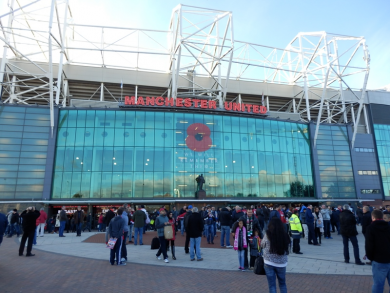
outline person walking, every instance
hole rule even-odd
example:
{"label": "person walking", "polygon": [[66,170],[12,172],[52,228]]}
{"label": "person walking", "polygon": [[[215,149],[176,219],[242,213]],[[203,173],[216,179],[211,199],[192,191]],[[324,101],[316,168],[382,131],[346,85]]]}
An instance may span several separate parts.
{"label": "person walking", "polygon": [[312,210],[312,205],[308,205],[307,209],[306,210],[306,223],[308,227],[308,244],[318,246],[320,246],[320,243],[319,245],[317,239],[315,236],[314,215],[313,217]]}
{"label": "person walking", "polygon": [[200,214],[197,207],[193,207],[191,216],[189,217],[188,222],[188,231],[190,239],[190,245],[189,249],[190,255],[190,260],[193,261],[195,260],[195,254],[196,252],[197,261],[202,261],[203,259],[201,256],[201,251],[200,246],[202,233],[204,226],[204,222],[201,215]]}
{"label": "person walking", "polygon": [[324,205],[322,205],[321,212],[320,210],[323,219],[323,223],[324,229],[323,227],[324,233],[324,238],[327,239],[334,239],[331,237],[330,230],[330,223],[332,211],[331,210],[329,206],[328,208]]}
{"label": "person walking", "polygon": [[163,254],[164,260],[165,263],[169,263],[168,257],[167,253],[166,240],[164,236],[164,227],[170,225],[169,220],[166,214],[166,212],[164,208],[159,209],[160,215],[156,218],[156,222],[155,227],[156,227],[160,243],[160,247],[156,255],[157,259],[161,261],[161,254]]}
{"label": "person walking", "polygon": [[288,250],[290,243],[290,239],[284,228],[284,223],[278,218],[271,218],[269,222],[267,230],[264,237],[261,242],[261,246],[263,249],[264,267],[266,274],[270,293],[276,293],[276,278],[278,278],[280,293],[287,293],[286,276],[286,268],[288,260]]}
{"label": "person walking", "polygon": [[35,207],[29,207],[24,211],[22,212],[21,216],[23,220],[22,224],[23,226],[23,235],[20,243],[19,250],[19,256],[23,256],[24,248],[27,240],[28,240],[26,257],[35,256],[35,254],[31,254],[34,237],[36,230],[36,221],[39,217],[40,216],[40,212],[36,210],[35,211]]}
{"label": "person walking", "polygon": [[302,225],[300,220],[298,216],[299,215],[299,211],[298,209],[294,209],[292,215],[289,220],[291,234],[293,239],[293,253],[298,254],[302,254],[302,252],[300,252],[300,240],[302,232]]}
{"label": "person walking", "polygon": [[86,225],[83,230],[83,232],[87,229],[90,233],[91,231],[92,222],[93,216],[92,218],[92,214],[91,212],[89,213],[88,214],[86,218]]}
{"label": "person walking", "polygon": [[134,220],[134,245],[137,245],[138,234],[139,236],[139,241],[140,245],[143,245],[143,231],[145,224],[145,222],[147,218],[145,212],[141,209],[143,208],[139,207],[133,216]]}
{"label": "person walking", "polygon": [[383,220],[383,213],[378,210],[374,210],[371,214],[372,219],[372,223],[367,227],[365,238],[365,248],[367,257],[372,263],[373,284],[372,289],[372,293],[384,293],[384,286],[386,279],[390,286],[390,227],[388,223]]}
{"label": "person walking", "polygon": [[62,206],[60,213],[59,219],[60,221],[59,233],[59,237],[66,237],[63,234],[65,229],[65,225],[68,219],[67,217],[66,210],[65,212],[66,207],[64,206]]}
{"label": "person walking", "polygon": [[80,205],[79,207],[78,205],[77,210],[74,214],[73,218],[74,220],[74,224],[76,229],[77,235],[75,235],[81,237],[81,232],[82,226],[84,222],[84,212],[82,211]]}
{"label": "person walking", "polygon": [[123,211],[121,216],[125,223],[123,235],[123,241],[121,249],[121,262],[127,262],[127,251],[126,242],[129,231],[129,224],[128,226],[129,220],[129,213],[130,211],[129,206],[128,204],[124,204],[123,207]]}
{"label": "person walking", "polygon": [[18,238],[20,234],[19,223],[19,215],[17,211],[17,209],[13,209],[12,213],[11,214],[8,218],[9,223],[10,227],[8,236],[7,237],[7,238],[11,238],[15,232],[16,233]]}
{"label": "person walking", "polygon": [[340,230],[343,240],[344,251],[344,255],[345,263],[349,263],[349,240],[352,243],[354,252],[355,262],[356,265],[365,265],[360,259],[359,253],[359,249],[357,237],[358,233],[356,227],[356,219],[354,215],[350,210],[349,204],[345,204],[343,210],[340,214]]}
{"label": "person walking", "polygon": [[40,215],[37,221],[38,221],[37,229],[36,232],[36,236],[39,237],[44,237],[44,233],[47,217],[46,211],[45,213],[43,206],[40,210]]}

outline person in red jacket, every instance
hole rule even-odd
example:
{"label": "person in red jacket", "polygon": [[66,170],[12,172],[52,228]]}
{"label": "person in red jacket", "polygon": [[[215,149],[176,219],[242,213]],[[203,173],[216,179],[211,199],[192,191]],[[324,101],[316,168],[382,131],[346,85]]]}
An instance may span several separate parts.
{"label": "person in red jacket", "polygon": [[37,225],[36,230],[36,236],[44,237],[44,233],[47,217],[47,215],[43,208],[41,208],[40,211],[40,215],[36,222]]}

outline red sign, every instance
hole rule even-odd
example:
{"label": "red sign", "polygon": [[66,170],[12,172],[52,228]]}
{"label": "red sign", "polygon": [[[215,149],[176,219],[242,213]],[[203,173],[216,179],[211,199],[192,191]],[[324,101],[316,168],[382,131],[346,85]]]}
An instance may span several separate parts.
{"label": "red sign", "polygon": [[[188,108],[216,109],[217,109],[216,101],[208,100],[204,100],[188,98],[176,98],[176,101],[174,98],[154,97],[144,97],[140,96],[137,98],[134,96],[130,97],[125,95],[125,105],[152,106],[176,107],[181,108],[181,107]],[[241,112],[259,114],[263,115],[267,113],[267,108],[264,106],[249,104],[230,102],[224,102],[224,109],[228,111]]]}

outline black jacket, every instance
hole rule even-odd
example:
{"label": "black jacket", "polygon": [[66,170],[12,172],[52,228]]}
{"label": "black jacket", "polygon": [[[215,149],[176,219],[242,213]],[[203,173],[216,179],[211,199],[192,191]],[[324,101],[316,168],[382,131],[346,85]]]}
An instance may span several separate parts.
{"label": "black jacket", "polygon": [[349,237],[358,235],[358,233],[356,227],[356,219],[353,213],[349,210],[343,210],[340,214],[340,231],[343,236],[345,236]]}
{"label": "black jacket", "polygon": [[192,214],[192,211],[191,210],[187,210],[187,211],[184,217],[184,227],[186,231],[188,228],[188,222],[189,218]]}
{"label": "black jacket", "polygon": [[[253,227],[248,226],[248,222],[247,221],[246,227],[248,231],[253,231],[255,228],[259,231],[259,235],[261,239],[263,238],[262,231],[262,230],[259,223],[258,219],[253,214],[252,218],[253,222],[252,220],[252,226]],[[246,221],[248,218],[248,217],[246,214],[245,217]],[[251,229],[252,227],[252,230]]]}
{"label": "black jacket", "polygon": [[367,230],[367,228],[371,223],[372,221],[371,216],[371,212],[367,212],[363,214],[362,221],[362,231],[363,235],[365,235]]}
{"label": "black jacket", "polygon": [[382,220],[378,220],[371,223],[367,228],[365,236],[365,248],[366,254],[369,260],[378,262],[379,263],[390,263],[390,227],[388,223]]}
{"label": "black jacket", "polygon": [[360,208],[356,210],[356,215],[360,218],[362,218],[364,214],[362,209]]}
{"label": "black jacket", "polygon": [[104,221],[104,222],[107,227],[110,223],[112,219],[113,218],[115,217],[115,213],[112,211],[110,210],[107,212],[106,213]]}
{"label": "black jacket", "polygon": [[22,225],[24,232],[31,232],[35,230],[36,228],[36,221],[39,217],[40,216],[40,212],[36,210],[34,211],[28,211],[30,212],[24,211],[22,212],[21,216],[23,219]]}
{"label": "black jacket", "polygon": [[244,216],[244,215],[243,211],[238,212],[240,213],[235,212],[237,213],[234,213],[233,219],[233,223],[237,222],[237,221],[239,218]]}
{"label": "black jacket", "polygon": [[230,227],[232,223],[232,217],[230,213],[227,209],[228,208],[222,208],[222,212],[221,210],[219,217],[219,220],[221,224],[221,226],[228,226]]}
{"label": "black jacket", "polygon": [[11,219],[11,224],[19,223],[19,214],[16,212],[17,213],[13,213]]}
{"label": "black jacket", "polygon": [[202,216],[198,213],[192,213],[190,217],[188,219],[188,228],[187,232],[190,238],[197,238],[202,236],[203,229],[204,225]]}
{"label": "black jacket", "polygon": [[269,220],[270,212],[270,210],[264,206],[262,208],[264,216],[264,220],[267,221]]}

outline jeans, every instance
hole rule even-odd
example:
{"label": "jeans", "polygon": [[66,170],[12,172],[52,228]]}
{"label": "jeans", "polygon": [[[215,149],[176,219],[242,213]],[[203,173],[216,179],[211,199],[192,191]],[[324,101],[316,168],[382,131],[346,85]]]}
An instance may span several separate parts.
{"label": "jeans", "polygon": [[159,236],[160,246],[160,247],[156,255],[157,257],[161,255],[162,253],[164,258],[164,259],[168,259],[166,243],[166,241],[164,237],[165,236]]}
{"label": "jeans", "polygon": [[224,246],[224,240],[226,237],[226,246],[230,246],[230,227],[228,226],[221,226],[221,236],[220,243],[221,241],[221,246]]}
{"label": "jeans", "polygon": [[215,221],[213,227],[214,225],[214,238],[216,236],[217,228],[217,224]]}
{"label": "jeans", "polygon": [[318,244],[317,237],[316,239],[315,234],[314,223],[307,223],[308,231],[308,243],[314,244]]}
{"label": "jeans", "polygon": [[183,237],[184,233],[184,220],[182,220],[184,219],[180,220],[180,224],[181,226],[180,231],[181,229],[181,234]]}
{"label": "jeans", "polygon": [[185,253],[189,253],[189,248],[190,238],[188,232],[186,232],[185,247],[184,246],[185,252]]}
{"label": "jeans", "polygon": [[264,220],[264,230],[267,230],[269,222],[269,220]]}
{"label": "jeans", "polygon": [[277,292],[276,287],[276,277],[278,278],[280,293],[287,293],[286,278],[285,279],[286,271],[286,267],[275,267],[270,265],[264,264],[264,266],[267,278],[269,289],[269,293],[275,293]]}
{"label": "jeans", "polygon": [[119,264],[120,264],[121,260],[121,256],[122,242],[122,237],[119,237],[117,240],[113,249],[111,249],[110,254],[110,263],[113,264],[115,263],[115,257],[116,259],[116,263]]}
{"label": "jeans", "polygon": [[207,242],[209,243],[213,243],[214,239],[214,224],[212,223],[213,224],[204,225],[204,228],[206,231]]}
{"label": "jeans", "polygon": [[37,236],[44,236],[44,233],[45,223],[40,223],[36,228],[36,232]]}
{"label": "jeans", "polygon": [[59,234],[59,236],[63,236],[63,235],[65,228],[66,221],[60,221]]}
{"label": "jeans", "polygon": [[135,229],[134,236],[134,245],[137,245],[137,241],[138,235],[139,233],[139,241],[142,246],[143,242],[143,227],[138,228],[138,227],[133,228]]}
{"label": "jeans", "polygon": [[372,268],[373,280],[372,293],[383,293],[384,291],[384,285],[387,277],[388,284],[390,285],[390,263],[380,263],[373,261],[372,262]]}
{"label": "jeans", "polygon": [[194,247],[196,251],[197,260],[201,258],[200,245],[201,241],[201,237],[197,237],[199,238],[190,238],[190,249],[189,247],[190,254],[190,258],[193,259],[195,258]]}
{"label": "jeans", "polygon": [[361,262],[360,258],[359,253],[358,241],[356,236],[350,236],[350,237],[342,235],[343,239],[344,253],[344,259],[347,261],[349,261],[350,257],[349,256],[349,240],[350,240],[353,246],[355,261],[355,263],[357,263]]}
{"label": "jeans", "polygon": [[75,225],[76,227],[77,235],[81,235],[81,233],[82,223],[76,223]]}
{"label": "jeans", "polygon": [[11,224],[10,229],[9,236],[11,236],[12,237],[14,233],[18,234],[16,235],[19,236],[20,232],[19,224],[17,223],[13,223],[15,224]]}
{"label": "jeans", "polygon": [[129,238],[129,242],[133,241],[132,240],[133,228],[134,225],[129,225],[129,232],[128,236]]}
{"label": "jeans", "polygon": [[245,254],[245,250],[237,250],[238,252],[239,268],[242,269],[244,268],[244,262]]}
{"label": "jeans", "polygon": [[128,233],[127,231],[125,232],[124,233],[123,242],[121,250],[121,255],[123,259],[124,257],[127,261],[127,252],[126,241]]}
{"label": "jeans", "polygon": [[33,241],[33,245],[36,245],[38,243],[36,242],[37,236],[37,231],[35,231]]}
{"label": "jeans", "polygon": [[304,235],[305,239],[308,239],[308,228],[307,224],[302,224],[303,232],[304,230]]}
{"label": "jeans", "polygon": [[324,226],[324,237],[331,237],[330,232],[330,220],[323,220]]}

